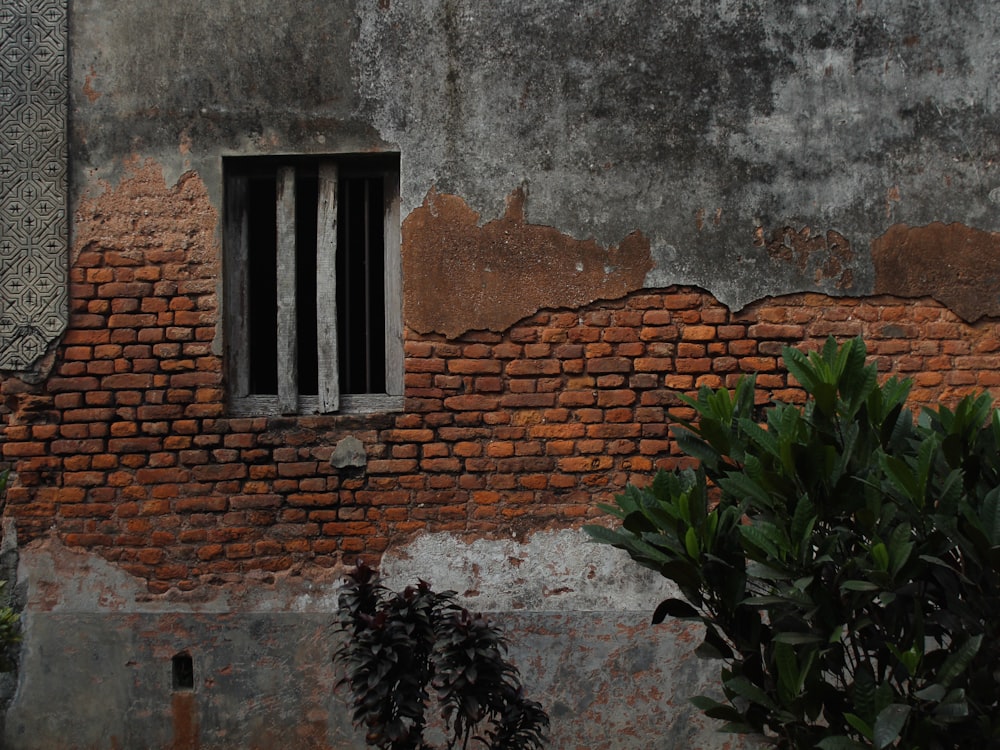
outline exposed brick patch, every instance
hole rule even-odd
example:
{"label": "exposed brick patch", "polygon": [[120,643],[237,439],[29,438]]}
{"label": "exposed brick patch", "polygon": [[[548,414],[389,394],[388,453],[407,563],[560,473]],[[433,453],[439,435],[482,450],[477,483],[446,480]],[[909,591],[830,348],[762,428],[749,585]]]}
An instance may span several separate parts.
{"label": "exposed brick patch", "polygon": [[[629,234],[617,245],[605,247],[592,240],[578,240],[551,227],[529,224],[524,217],[525,192],[519,188],[509,196],[504,217],[481,225],[477,214],[459,196],[429,192],[422,206],[411,212],[403,224],[403,269],[406,280],[404,306],[405,316],[412,329],[423,332],[437,331],[453,337],[473,329],[503,330],[540,308],[580,305],[595,299],[616,298],[640,288],[653,263],[648,239],[639,232]],[[553,340],[563,340],[557,331]]]}
{"label": "exposed brick patch", "polygon": [[[156,168],[148,165],[102,196],[81,204],[70,325],[47,382],[34,385],[10,377],[0,384],[3,459],[17,471],[4,512],[16,520],[22,541],[53,532],[66,544],[91,549],[147,581],[151,592],[225,582],[250,570],[281,571],[308,565],[330,567],[363,554],[376,559],[391,542],[434,530],[484,537],[581,524],[629,482],[647,482],[654,468],[688,464],[668,432],[671,418],[691,415],[678,397],[701,386],[732,386],[743,374],[757,374],[759,404],[774,398],[799,402],[803,395],[781,366],[782,346],[820,347],[826,336],[864,336],[880,371],[914,377],[913,404],[949,402],[982,387],[1000,394],[1000,340],[992,323],[966,324],[938,302],[884,297],[853,299],[804,294],[763,301],[734,314],[708,294],[692,288],[653,289],[574,310],[539,311],[502,332],[471,332],[454,339],[407,330],[405,412],[390,415],[230,418],[226,415],[222,359],[211,350],[217,318],[215,214],[198,179],[189,175],[169,189]],[[336,444],[350,434],[366,445],[367,469],[337,469],[329,463]]]}

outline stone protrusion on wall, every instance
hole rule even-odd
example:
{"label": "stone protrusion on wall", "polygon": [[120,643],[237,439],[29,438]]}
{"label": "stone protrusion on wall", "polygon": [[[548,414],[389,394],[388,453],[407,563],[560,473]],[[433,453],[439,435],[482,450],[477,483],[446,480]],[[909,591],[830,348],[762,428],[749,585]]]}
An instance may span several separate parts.
{"label": "stone protrusion on wall", "polygon": [[363,468],[367,462],[367,456],[364,445],[360,440],[352,436],[347,436],[338,442],[334,451],[330,459],[330,464],[336,468]]}
{"label": "stone protrusion on wall", "polygon": [[4,146],[0,160],[0,370],[27,373],[48,350],[67,324],[67,239],[69,234],[67,214],[67,123],[68,101],[67,53],[67,0],[5,0],[0,10],[0,132]]}

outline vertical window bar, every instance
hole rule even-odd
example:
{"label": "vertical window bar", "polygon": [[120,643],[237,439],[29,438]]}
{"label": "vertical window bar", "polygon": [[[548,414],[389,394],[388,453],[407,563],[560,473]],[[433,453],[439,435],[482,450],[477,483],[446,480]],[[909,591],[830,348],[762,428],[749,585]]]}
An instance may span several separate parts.
{"label": "vertical window bar", "polygon": [[385,338],[385,389],[388,394],[403,395],[403,341],[402,318],[400,310],[402,294],[402,278],[400,264],[400,233],[399,174],[386,171],[383,181],[384,200],[383,235],[383,302],[385,310],[384,334]]}
{"label": "vertical window bar", "polygon": [[317,225],[317,259],[316,264],[318,384],[319,412],[332,412],[339,409],[339,389],[337,329],[337,290],[336,275],[337,241],[337,210],[338,168],[334,162],[322,162],[319,169]]}
{"label": "vertical window bar", "polygon": [[277,172],[276,194],[277,228],[277,260],[276,264],[277,290],[278,406],[282,414],[292,414],[298,410],[296,302],[295,227],[295,167],[282,167]]}
{"label": "vertical window bar", "polygon": [[236,313],[226,318],[228,327],[226,339],[229,352],[232,396],[243,398],[249,394],[250,348],[249,329],[248,218],[248,181],[246,176],[229,176],[226,182],[226,200],[225,247],[229,248],[225,270],[225,287],[226,303]]}

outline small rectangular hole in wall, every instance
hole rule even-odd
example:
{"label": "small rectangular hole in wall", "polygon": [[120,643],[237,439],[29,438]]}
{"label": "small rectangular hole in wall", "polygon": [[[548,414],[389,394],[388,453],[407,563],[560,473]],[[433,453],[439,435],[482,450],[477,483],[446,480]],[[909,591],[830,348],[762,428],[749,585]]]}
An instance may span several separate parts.
{"label": "small rectangular hole in wall", "polygon": [[194,688],[193,658],[187,653],[176,654],[172,659],[172,686],[174,690],[190,690]]}

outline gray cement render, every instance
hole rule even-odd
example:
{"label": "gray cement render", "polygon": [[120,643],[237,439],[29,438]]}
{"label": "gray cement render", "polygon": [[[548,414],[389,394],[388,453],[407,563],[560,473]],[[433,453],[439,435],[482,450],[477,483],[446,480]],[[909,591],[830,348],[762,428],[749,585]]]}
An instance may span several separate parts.
{"label": "gray cement render", "polygon": [[[218,196],[221,153],[275,153],[397,149],[401,152],[403,217],[432,189],[461,195],[486,221],[503,213],[504,198],[518,186],[528,190],[527,220],[610,245],[637,228],[650,238],[655,264],[646,285],[699,284],[734,308],[765,296],[813,288],[835,294],[866,294],[874,283],[868,243],[895,223],[959,222],[983,230],[998,231],[1000,127],[995,116],[1000,75],[1000,11],[988,0],[961,3],[723,0],[679,3],[656,0],[509,0],[487,3],[459,0],[365,3],[308,1],[290,4],[227,0],[209,6],[189,0],[164,5],[146,0],[111,7],[97,0],[73,2],[74,175],[77,192],[109,177],[133,154],[159,159],[170,178],[193,167]],[[842,233],[853,247],[850,284],[770,257],[752,242],[758,227],[766,235],[785,227]]]}
{"label": "gray cement render", "polygon": [[622,551],[592,543],[582,531],[565,530],[533,534],[526,540],[510,539],[464,541],[457,536],[448,534],[425,534],[404,547],[397,548],[384,558],[380,570],[390,588],[399,590],[419,579],[431,581],[437,590],[455,590],[462,598],[466,607],[483,611],[626,612],[648,614],[663,599],[680,595],[673,583],[651,571],[634,565]]}
{"label": "gray cement render", "polygon": [[[191,719],[198,732],[200,750],[329,748],[359,750],[365,746],[361,736],[350,725],[348,705],[334,689],[335,677],[328,658],[336,643],[328,614],[244,613],[230,615],[43,613],[32,614],[22,662],[25,677],[7,715],[3,746],[12,750],[95,750],[109,748],[174,748],[180,735],[171,676],[171,656],[184,650],[191,654],[195,672]],[[528,695],[542,699],[551,716],[551,747],[596,750],[665,750],[721,747],[735,738],[720,734],[686,701],[689,695],[711,691],[711,681],[700,662],[680,655],[694,645],[686,633],[670,626],[649,627],[648,614],[552,613],[497,613],[493,619],[516,638],[509,656],[519,666]]]}
{"label": "gray cement render", "polygon": [[[6,716],[2,747],[18,750],[125,748],[187,748],[183,741],[196,726],[199,750],[293,748],[361,749],[363,741],[351,726],[345,697],[335,691],[336,674],[329,661],[338,637],[333,627],[337,587],[335,575],[322,583],[303,577],[249,580],[214,598],[149,598],[142,585],[102,559],[49,542],[29,544],[20,554],[19,583],[28,593],[18,689]],[[466,605],[491,615],[511,637],[511,658],[519,667],[528,694],[544,701],[552,720],[551,747],[636,750],[721,747],[733,737],[721,734],[686,701],[692,695],[712,691],[715,665],[691,657],[700,634],[679,623],[651,627],[649,613],[665,592],[663,581],[638,575],[625,559],[584,541],[578,532],[538,533],[522,547],[514,541],[464,543],[445,535],[428,537],[386,555],[387,584],[401,587],[423,574],[435,575],[437,589],[462,588]],[[195,678],[191,692],[173,688],[171,658],[181,652],[191,656]],[[473,584],[483,590],[483,596],[470,595]],[[576,597],[559,590],[574,588]]]}

